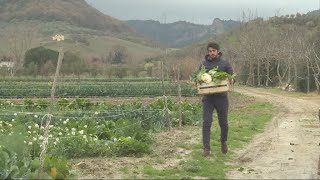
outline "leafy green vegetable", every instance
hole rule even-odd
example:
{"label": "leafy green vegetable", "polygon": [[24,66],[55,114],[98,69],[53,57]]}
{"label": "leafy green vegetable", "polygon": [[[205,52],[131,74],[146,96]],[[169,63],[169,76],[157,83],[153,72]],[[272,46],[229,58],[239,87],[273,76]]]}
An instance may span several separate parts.
{"label": "leafy green vegetable", "polygon": [[[213,82],[218,83],[224,80],[229,79],[234,79],[236,76],[236,74],[230,74],[226,72],[222,71],[218,71],[218,67],[217,67],[215,68],[214,68],[209,71],[208,72],[209,75],[211,75],[212,79]],[[199,83],[199,84],[203,83],[203,79],[202,81],[201,77],[206,71],[205,67],[202,65],[201,69],[192,73],[190,76],[190,80],[193,82]]]}
{"label": "leafy green vegetable", "polygon": [[194,82],[201,83],[203,82],[201,78],[201,77],[205,72],[206,74],[206,70],[204,66],[202,66],[201,69],[194,72],[190,75],[190,80]]}

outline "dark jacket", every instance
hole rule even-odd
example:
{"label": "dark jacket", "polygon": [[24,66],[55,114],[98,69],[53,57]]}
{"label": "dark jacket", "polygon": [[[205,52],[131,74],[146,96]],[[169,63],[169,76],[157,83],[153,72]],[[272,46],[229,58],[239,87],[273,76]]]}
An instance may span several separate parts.
{"label": "dark jacket", "polygon": [[206,67],[205,68],[207,72],[212,69],[217,67],[218,65],[218,71],[224,71],[230,74],[233,74],[233,70],[229,62],[221,58],[223,57],[219,56],[213,59],[208,55],[206,55],[204,61],[201,63],[200,67],[201,69],[202,65]]}
{"label": "dark jacket", "polygon": [[[206,72],[210,71],[212,69],[217,67],[218,65],[218,71],[222,71],[226,72],[230,74],[234,74],[233,69],[228,61],[222,59],[221,55],[213,59],[208,55],[206,55],[204,60],[201,64],[199,68],[201,69],[202,65],[205,66]],[[208,97],[221,96],[227,96],[227,93],[220,93],[216,94],[204,95],[204,98]]]}

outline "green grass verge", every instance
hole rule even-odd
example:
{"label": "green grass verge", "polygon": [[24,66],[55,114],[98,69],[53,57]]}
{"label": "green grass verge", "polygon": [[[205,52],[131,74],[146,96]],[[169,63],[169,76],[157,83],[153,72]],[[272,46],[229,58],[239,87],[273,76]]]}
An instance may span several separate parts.
{"label": "green grass verge", "polygon": [[[264,91],[264,92],[268,92],[277,94],[291,97],[298,97],[313,96],[314,93],[312,93],[308,94],[303,92],[289,91],[285,91],[279,88],[273,87],[253,87],[258,90],[260,89]],[[247,87],[251,87],[250,86],[238,85],[236,83],[235,88],[235,89],[238,88],[245,87],[243,88]]]}
{"label": "green grass verge", "polygon": [[287,91],[283,91],[282,89],[276,88],[263,88],[263,90],[265,90],[269,92],[275,93],[281,95],[289,96],[294,97],[299,97],[306,96],[310,95],[311,97],[311,94],[308,94],[303,92]]}

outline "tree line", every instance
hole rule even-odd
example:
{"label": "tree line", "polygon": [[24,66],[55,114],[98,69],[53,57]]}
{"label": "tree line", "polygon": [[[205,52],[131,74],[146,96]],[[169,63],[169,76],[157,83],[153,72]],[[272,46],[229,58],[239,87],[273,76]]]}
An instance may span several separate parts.
{"label": "tree line", "polygon": [[196,70],[204,59],[204,55],[207,53],[206,46],[208,41],[216,41],[222,46],[221,50],[225,59],[229,60],[237,74],[236,80],[240,84],[252,86],[279,87],[308,93],[315,90],[320,92],[320,16],[311,16],[298,14],[282,16],[281,17],[275,16],[266,20],[257,17],[250,12],[243,15],[239,28],[233,30],[217,36],[213,35],[205,42],[201,42],[170,54],[163,59],[166,63],[166,67],[172,72],[177,72],[180,67],[180,77],[187,80],[192,72]]}
{"label": "tree line", "polygon": [[223,43],[228,57],[239,74],[239,81],[244,84],[255,86],[279,86],[287,88],[291,85],[298,91],[309,92],[315,90],[319,92],[320,82],[320,17],[296,14],[296,15],[277,17],[276,16],[266,21],[260,18],[256,18],[247,22],[242,22],[240,28],[235,31],[228,33],[224,38],[228,40]]}
{"label": "tree line", "polygon": [[[115,45],[108,50],[108,52],[104,57],[103,55],[94,57],[82,57],[79,52],[69,51],[64,52],[64,57],[61,69],[61,74],[64,76],[100,76],[124,78],[129,76],[134,77],[148,77],[159,76],[159,71],[160,67],[159,62],[154,62],[154,58],[148,58],[144,60],[142,64],[132,64],[128,62],[130,55],[126,47],[119,45]],[[8,71],[6,66],[0,68],[0,76],[50,76],[54,74],[56,67],[59,52],[51,49],[41,46],[39,47],[32,48],[26,51],[20,61],[15,60],[15,56],[10,56],[4,55],[0,58],[0,62],[14,62],[14,67],[10,67],[12,71]]]}

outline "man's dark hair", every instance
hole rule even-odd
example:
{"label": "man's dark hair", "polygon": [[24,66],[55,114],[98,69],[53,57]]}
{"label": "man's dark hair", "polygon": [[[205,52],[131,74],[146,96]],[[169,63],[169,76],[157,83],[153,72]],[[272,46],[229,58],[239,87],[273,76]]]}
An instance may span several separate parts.
{"label": "man's dark hair", "polygon": [[210,47],[211,48],[215,49],[220,50],[220,47],[217,43],[213,42],[209,42],[207,46],[207,51]]}

